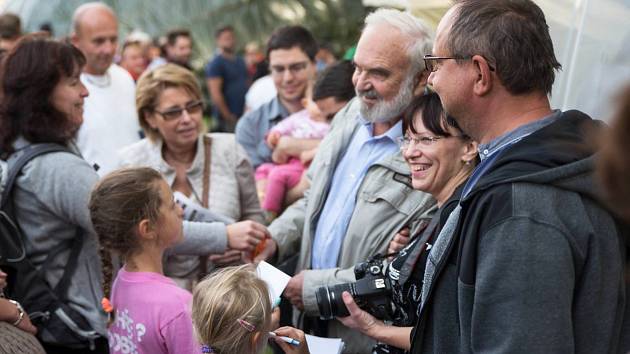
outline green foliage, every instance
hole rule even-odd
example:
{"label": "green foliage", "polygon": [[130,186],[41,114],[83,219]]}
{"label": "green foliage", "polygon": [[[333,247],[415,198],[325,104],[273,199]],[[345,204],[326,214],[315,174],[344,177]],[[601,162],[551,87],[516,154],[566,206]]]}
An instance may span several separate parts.
{"label": "green foliage", "polygon": [[[229,24],[234,27],[242,48],[248,41],[257,41],[264,49],[265,41],[274,29],[286,24],[300,24],[310,29],[318,40],[329,43],[337,55],[341,56],[347,47],[352,46],[358,38],[366,10],[360,0],[105,0],[116,12],[119,18],[121,39],[135,28],[155,36],[163,35],[170,28],[181,27],[191,29],[195,42],[195,55],[194,66],[199,67],[212,55],[214,48],[214,32],[216,28]],[[52,23],[57,37],[70,34],[71,18],[75,8],[88,1],[76,0],[7,0],[5,8],[20,15],[27,30],[36,30],[40,24],[47,21]]]}

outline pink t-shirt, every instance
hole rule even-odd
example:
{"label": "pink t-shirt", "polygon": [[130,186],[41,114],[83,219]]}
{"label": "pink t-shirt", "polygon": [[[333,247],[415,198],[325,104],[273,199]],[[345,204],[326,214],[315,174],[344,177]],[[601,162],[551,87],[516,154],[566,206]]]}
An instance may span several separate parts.
{"label": "pink t-shirt", "polygon": [[200,353],[200,347],[194,337],[191,315],[191,305],[192,297],[191,293],[178,287],[172,280],[158,273],[142,272],[128,272],[123,267],[119,271],[113,285],[111,302],[116,312],[115,320],[109,328],[109,345],[111,354],[122,353],[120,354]]}
{"label": "pink t-shirt", "polygon": [[292,114],[273,127],[270,131],[277,131],[283,136],[288,136],[299,139],[322,139],[327,134],[330,129],[330,123],[317,121],[311,119],[306,109],[304,109]]}

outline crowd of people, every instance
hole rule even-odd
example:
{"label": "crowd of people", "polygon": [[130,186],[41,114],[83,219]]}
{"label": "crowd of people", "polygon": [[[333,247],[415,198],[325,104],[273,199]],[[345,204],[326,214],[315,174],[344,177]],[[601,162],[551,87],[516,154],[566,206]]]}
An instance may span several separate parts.
{"label": "crowd of people", "polygon": [[[530,0],[460,0],[443,16],[435,32],[411,13],[381,8],[367,15],[351,61],[336,60],[327,44],[319,44],[309,30],[299,25],[281,26],[269,36],[264,54],[252,43],[240,57],[234,27],[224,26],[215,30],[216,52],[204,68],[205,81],[197,78],[191,68],[193,37],[186,28],[171,29],[160,46],[144,33],[134,32],[119,45],[117,15],[101,2],[83,4],[73,13],[71,34],[58,41],[43,33],[23,35],[17,15],[0,14],[0,175],[2,202],[0,241],[0,353],[261,353],[267,351],[309,354],[307,334],[344,340],[344,353],[630,353],[630,172],[627,158],[630,88],[621,93],[612,129],[582,112],[553,109],[548,98],[559,68],[543,11]],[[255,265],[262,260],[271,263],[291,276],[280,299],[271,298],[267,284],[256,275]],[[206,104],[200,82],[207,84],[216,124],[205,125]]]}

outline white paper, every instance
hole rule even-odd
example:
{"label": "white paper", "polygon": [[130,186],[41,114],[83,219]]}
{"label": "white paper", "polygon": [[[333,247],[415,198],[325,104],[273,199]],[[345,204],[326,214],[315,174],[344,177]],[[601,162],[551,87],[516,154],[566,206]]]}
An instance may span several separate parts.
{"label": "white paper", "polygon": [[258,265],[256,270],[258,277],[266,282],[269,289],[270,296],[270,300],[272,304],[278,299],[284,290],[288,283],[291,277],[285,273],[266,262],[262,260]]}
{"label": "white paper", "polygon": [[339,338],[324,338],[306,334],[306,339],[308,346],[310,354],[340,354],[344,347],[344,342]]}
{"label": "white paper", "polygon": [[200,205],[196,203],[179,191],[175,191],[173,194],[176,202],[181,206],[184,211],[184,220],[199,222],[220,222],[226,224],[231,224],[237,222],[232,218],[228,217],[214,212],[208,209],[204,208]]}

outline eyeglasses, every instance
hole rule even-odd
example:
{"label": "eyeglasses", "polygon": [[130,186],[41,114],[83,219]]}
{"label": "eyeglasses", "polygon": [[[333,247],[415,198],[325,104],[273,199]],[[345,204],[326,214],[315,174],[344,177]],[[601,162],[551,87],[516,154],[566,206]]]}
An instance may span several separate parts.
{"label": "eyeglasses", "polygon": [[[430,72],[436,72],[439,68],[439,64],[441,60],[471,60],[473,56],[463,56],[445,57],[435,56],[428,54],[423,57],[426,69]],[[490,71],[495,71],[495,67],[488,63],[488,68],[489,66]]]}
{"label": "eyeglasses", "polygon": [[405,136],[397,138],[397,143],[401,149],[406,149],[412,144],[415,146],[419,145],[427,147],[431,147],[434,143],[443,138],[444,137],[438,136],[428,136],[416,137]]}
{"label": "eyeglasses", "polygon": [[182,116],[185,110],[189,115],[201,113],[203,109],[203,101],[195,101],[190,103],[189,103],[183,108],[173,108],[165,111],[161,111],[155,110],[153,111],[162,116],[165,121],[172,121],[178,119]]}
{"label": "eyeglasses", "polygon": [[305,62],[302,62],[291,64],[287,66],[275,65],[270,66],[271,73],[275,76],[279,76],[283,75],[286,70],[290,70],[291,74],[295,75],[306,69],[309,63],[308,61],[303,61]]}
{"label": "eyeglasses", "polygon": [[451,59],[456,60],[469,60],[473,57],[465,57],[461,56],[447,57],[435,56],[428,54],[423,57],[426,69],[430,72],[434,72],[438,70],[439,66],[439,61],[443,60],[447,60]]}
{"label": "eyeglasses", "polygon": [[468,137],[465,135],[450,135],[446,136],[424,136],[416,137],[406,136],[397,138],[397,142],[399,146],[403,151],[409,148],[409,146],[416,146],[431,147],[438,141],[442,139],[451,138],[453,137],[466,139]]}

